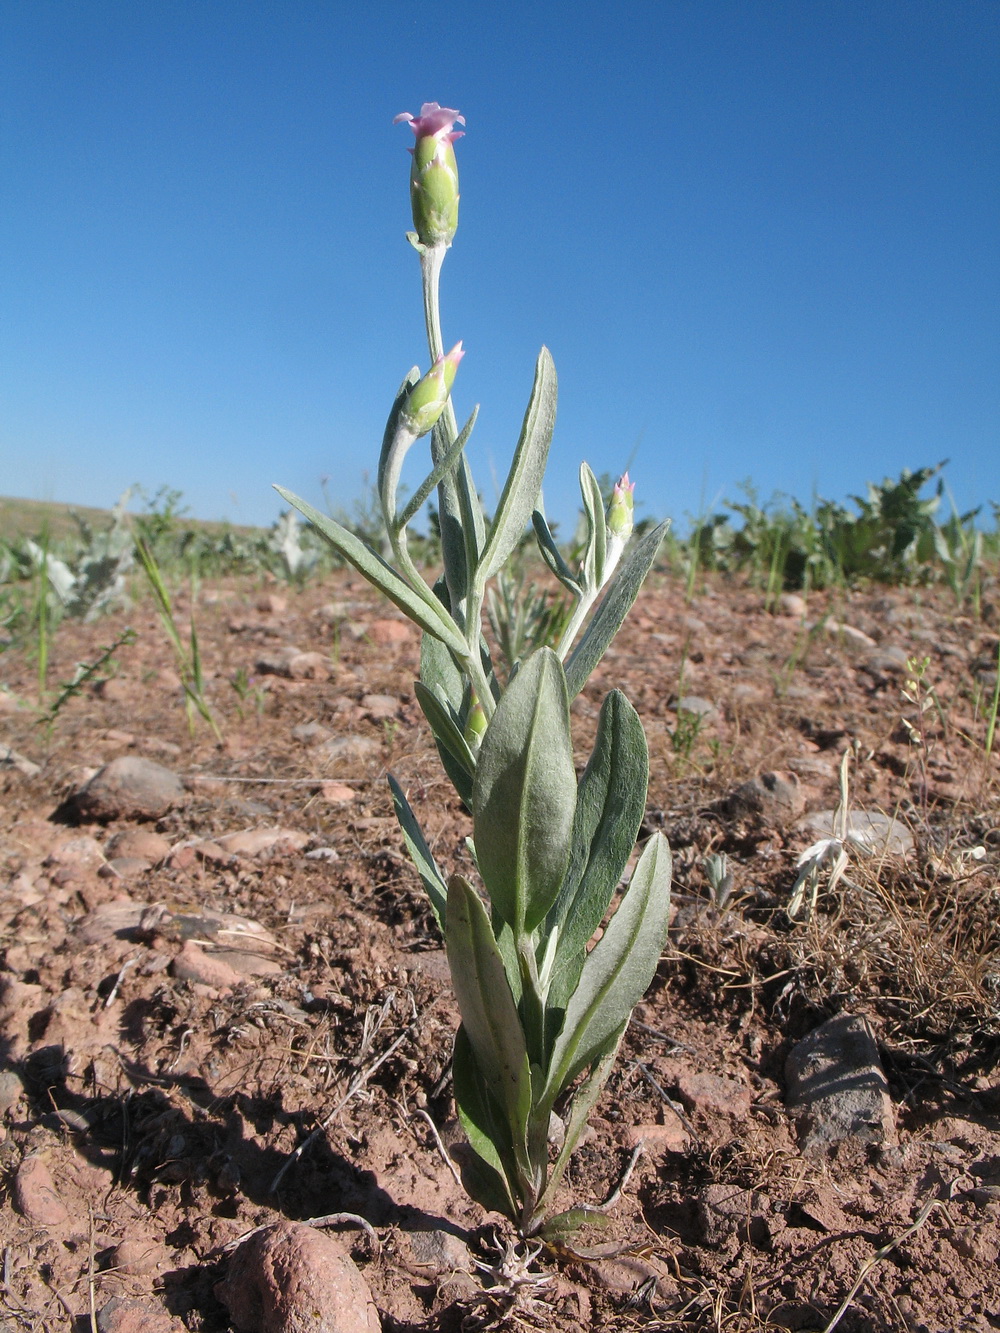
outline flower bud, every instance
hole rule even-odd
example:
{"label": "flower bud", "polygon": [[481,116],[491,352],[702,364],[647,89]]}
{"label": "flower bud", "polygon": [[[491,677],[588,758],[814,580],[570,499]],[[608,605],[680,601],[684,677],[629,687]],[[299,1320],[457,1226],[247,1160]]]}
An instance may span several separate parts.
{"label": "flower bud", "polygon": [[415,438],[425,434],[436,424],[448,401],[458,365],[464,354],[461,341],[447,354],[438,358],[432,367],[413,388],[400,413],[399,425]]}
{"label": "flower bud", "polygon": [[488,720],[484,708],[473,692],[472,699],[465,726],[464,738],[474,752],[478,750],[488,725]]}
{"label": "flower bud", "polygon": [[453,129],[456,121],[464,125],[465,119],[458,112],[433,102],[422,104],[420,117],[415,118],[409,113],[402,113],[394,118],[394,123],[408,121],[418,141],[411,151],[413,159],[410,181],[412,213],[417,240],[422,246],[430,248],[450,246],[457,228],[459,197],[457,165],[452,143],[464,133]]}
{"label": "flower bud", "polygon": [[632,533],[634,505],[633,495],[635,483],[630,483],[627,471],[619,482],[615,484],[607,515],[607,526],[609,534],[624,543]]}

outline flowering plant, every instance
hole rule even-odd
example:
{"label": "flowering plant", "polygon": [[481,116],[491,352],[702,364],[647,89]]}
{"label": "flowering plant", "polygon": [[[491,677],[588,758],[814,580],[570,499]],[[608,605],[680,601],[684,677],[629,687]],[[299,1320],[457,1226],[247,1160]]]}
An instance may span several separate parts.
{"label": "flowering plant", "polygon": [[[418,118],[403,114],[416,135],[411,174],[412,242],[420,257],[431,369],[423,377],[415,367],[403,381],[388,418],[378,468],[378,491],[392,559],[386,559],[341,525],[278,486],[279,493],[306,516],[342,556],[399,607],[423,632],[417,695],[448,775],[473,819],[470,847],[486,900],[463,873],[446,877],[436,863],[401,787],[390,777],[394,804],[404,837],[442,932],[461,1018],[453,1062],[455,1102],[472,1151],[463,1162],[463,1182],[474,1199],[512,1219],[522,1236],[556,1237],[577,1227],[589,1211],[575,1207],[553,1216],[553,1198],[575,1144],[610,1072],[631,1012],[653,978],[666,935],[671,877],[670,849],[660,833],[647,842],[613,916],[604,920],[632,855],[645,807],[649,757],[640,719],[621,691],[613,690],[603,701],[593,751],[579,780],[574,769],[569,707],[616,635],[656,556],[665,524],[632,543],[634,484],[623,476],[606,508],[594,472],[584,463],[579,475],[586,529],[581,559],[571,569],[538,505],[555,418],[556,377],[551,355],[542,348],[523,425],[496,511],[487,522],[465,453],[477,408],[459,431],[450,397],[463,347],[444,353],[440,323],[440,268],[458,227],[458,175],[453,146],[459,113],[427,102]],[[486,590],[516,551],[530,522],[546,564],[572,597],[572,611],[557,644],[532,646],[502,686],[482,630]],[[406,529],[436,488],[444,569],[436,583],[428,583],[411,556]],[[430,433],[430,471],[402,509],[397,496],[403,457],[418,438]]]}

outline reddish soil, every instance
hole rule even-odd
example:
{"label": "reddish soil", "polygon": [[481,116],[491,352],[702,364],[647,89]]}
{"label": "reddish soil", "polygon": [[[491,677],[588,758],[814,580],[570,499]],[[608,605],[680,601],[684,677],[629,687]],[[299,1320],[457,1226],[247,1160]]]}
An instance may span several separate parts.
{"label": "reddish soil", "polygon": [[[713,582],[687,606],[678,585],[655,578],[573,713],[580,759],[585,758],[602,693],[620,684],[644,718],[652,751],[647,826],[665,830],[674,849],[676,914],[669,947],[564,1185],[565,1202],[603,1202],[617,1187],[637,1141],[645,1145],[604,1230],[580,1237],[605,1257],[507,1250],[511,1232],[464,1197],[431,1134],[456,1142],[448,1063],[457,1017],[442,948],[393,818],[384,774],[397,775],[445,868],[465,863],[468,823],[443,774],[412,691],[419,642],[355,576],[303,591],[203,587],[195,609],[210,697],[225,738],[220,746],[201,721],[190,736],[168,646],[148,604],[91,625],[63,623],[54,637],[50,681],[64,680],[130,623],[138,633],[106,683],[65,704],[48,733],[34,717],[34,666],[17,650],[1,655],[0,741],[41,768],[0,767],[0,1162],[0,1329],[115,1327],[113,1298],[151,1333],[229,1328],[217,1291],[235,1241],[262,1223],[346,1212],[367,1220],[378,1238],[349,1220],[335,1226],[371,1287],[387,1332],[502,1326],[548,1329],[826,1329],[845,1300],[839,1333],[1000,1329],[1000,785],[984,746],[997,652],[996,610],[963,617],[943,594],[883,589],[809,603],[810,635],[798,615],[767,615],[759,592]],[[784,1060],[795,1042],[840,1011],[868,1015],[890,1085],[898,1143],[844,1143],[830,1155],[805,1156],[785,1100]],[[851,808],[894,815],[916,840],[906,855],[854,855],[846,878],[796,924],[785,913],[799,855],[818,835],[795,827],[798,814],[836,805],[839,758],[852,745]],[[94,769],[123,754],[152,758],[184,779],[184,801],[158,820],[80,824],[69,798]],[[318,655],[304,680],[260,674],[255,663],[289,644]],[[726,852],[736,885],[725,911],[711,905],[701,863],[709,852]],[[926,656],[935,699],[922,717],[903,695],[906,655]],[[790,774],[779,801],[719,803],[743,782],[769,770]],[[716,707],[699,728],[678,726],[677,695],[703,697]],[[234,832],[278,829],[285,837],[225,841]]]}

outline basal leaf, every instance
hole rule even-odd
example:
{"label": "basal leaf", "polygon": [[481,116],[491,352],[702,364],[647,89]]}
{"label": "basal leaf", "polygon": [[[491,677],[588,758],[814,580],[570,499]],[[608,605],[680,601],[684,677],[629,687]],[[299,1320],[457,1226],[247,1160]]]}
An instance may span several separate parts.
{"label": "basal leaf", "polygon": [[434,913],[443,936],[445,931],[447,896],[447,887],[428,846],[418,822],[401,788],[391,773],[388,778],[396,815],[412,861],[428,894]]}
{"label": "basal leaf", "polygon": [[619,568],[566,665],[566,676],[571,699],[579,693],[614,638],[636,598],[644,580],[652,566],[669,523],[666,521],[641,538],[634,546]]}
{"label": "basal leaf", "polygon": [[347,529],[280,486],[274,486],[279,494],[309,520],[335,549],[412,620],[429,634],[462,653],[465,647],[462,637],[446,611],[430,593],[425,598],[412,588],[385,560]]}
{"label": "basal leaf", "polygon": [[524,1036],[496,942],[484,906],[470,884],[460,876],[452,876],[448,888],[446,943],[452,980],[462,1020],[479,1069],[489,1089],[505,1111],[513,1143],[523,1143],[531,1102],[531,1078]]}
{"label": "basal leaf", "polygon": [[517,1180],[516,1164],[510,1148],[509,1133],[502,1110],[496,1103],[485,1084],[464,1026],[456,1034],[453,1059],[453,1090],[460,1121],[469,1141],[472,1159],[460,1163],[463,1184],[472,1197],[483,1206],[516,1220],[517,1214],[510,1182]]}
{"label": "basal leaf", "polygon": [[538,925],[556,898],[568,863],[576,794],[567,694],[561,665],[552,650],[543,647],[524,660],[500,700],[484,736],[477,760],[473,799],[474,836],[480,869],[496,913],[520,935]]}
{"label": "basal leaf", "polygon": [[548,349],[543,347],[537,360],[533,388],[510,470],[483,550],[479,573],[480,588],[502,568],[518,544],[537,504],[555,421],[557,393],[556,371]]}
{"label": "basal leaf", "polygon": [[568,1001],[562,1030],[553,1049],[546,1098],[554,1099],[580,1071],[596,1060],[614,1034],[625,1022],[651,982],[665,942],[669,921],[671,862],[669,846],[662,834],[656,833],[647,843],[622,901],[597,944],[586,957],[576,989]]}

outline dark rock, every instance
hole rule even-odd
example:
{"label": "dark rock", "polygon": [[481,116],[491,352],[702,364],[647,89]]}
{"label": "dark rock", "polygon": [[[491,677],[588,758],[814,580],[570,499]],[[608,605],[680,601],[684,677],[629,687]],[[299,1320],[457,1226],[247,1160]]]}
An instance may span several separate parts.
{"label": "dark rock", "polygon": [[865,1016],[842,1014],[827,1021],[792,1048],[785,1065],[788,1109],[797,1114],[804,1153],[820,1153],[847,1139],[893,1146],[897,1141],[894,1116],[888,1086],[869,1024]]}
{"label": "dark rock", "polygon": [[182,802],[185,795],[182,780],[168,769],[150,760],[124,755],[103,766],[74,796],[74,803],[80,817],[101,821],[116,819],[157,819]]}

